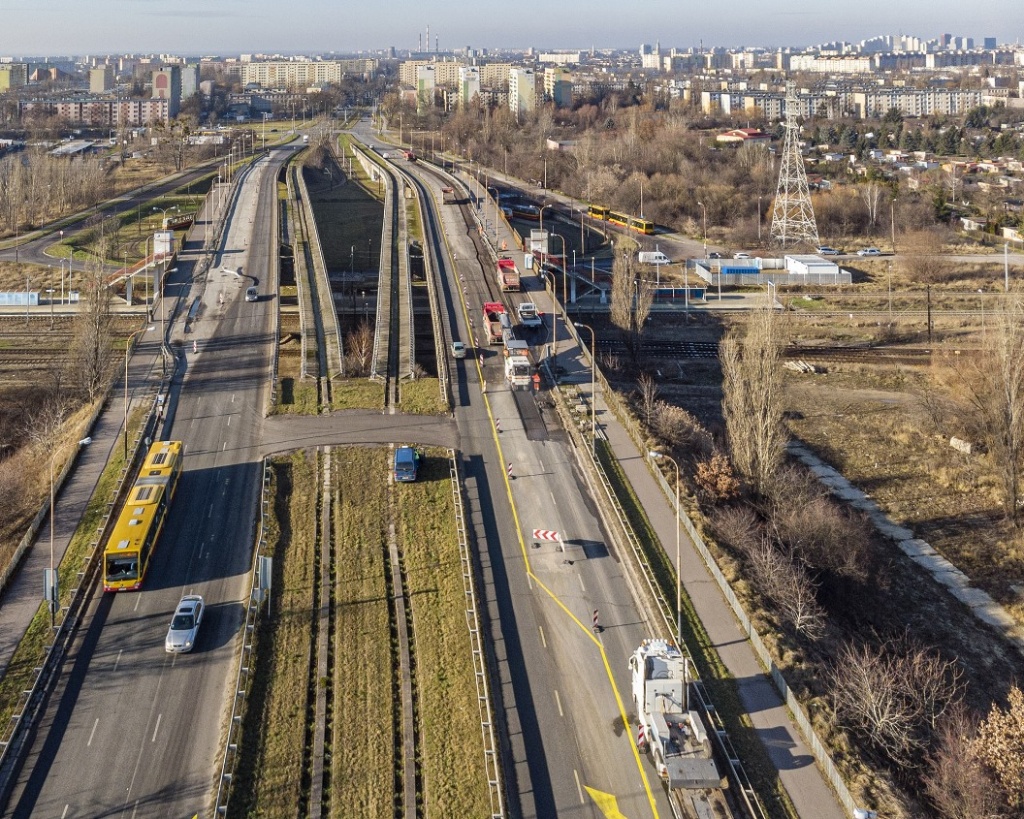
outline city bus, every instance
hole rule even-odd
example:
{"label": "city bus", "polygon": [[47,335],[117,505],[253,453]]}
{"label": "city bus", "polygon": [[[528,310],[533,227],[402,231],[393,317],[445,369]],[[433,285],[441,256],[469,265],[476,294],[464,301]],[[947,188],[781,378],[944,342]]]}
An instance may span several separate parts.
{"label": "city bus", "polygon": [[595,219],[606,220],[608,217],[609,211],[609,207],[594,205],[592,204],[588,206],[587,213],[588,216]]}
{"label": "city bus", "polygon": [[147,453],[138,477],[130,490],[104,549],[103,562],[103,588],[105,592],[133,591],[140,589],[158,538],[165,520],[182,471],[182,441],[164,441],[153,443]]}

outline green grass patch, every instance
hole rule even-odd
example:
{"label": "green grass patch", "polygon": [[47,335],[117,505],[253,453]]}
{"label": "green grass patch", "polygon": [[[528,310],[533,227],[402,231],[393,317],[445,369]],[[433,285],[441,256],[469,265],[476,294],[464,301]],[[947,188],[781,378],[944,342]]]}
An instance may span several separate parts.
{"label": "green grass patch", "polygon": [[272,414],[295,414],[316,415],[319,411],[319,402],[317,385],[315,380],[301,381],[293,377],[280,377],[277,398],[277,403],[272,409]]}
{"label": "green grass patch", "polygon": [[446,414],[449,408],[448,403],[441,396],[439,379],[432,377],[425,377],[410,381],[401,382],[399,393],[399,405],[403,412],[432,415]]}
{"label": "green grass patch", "polygon": [[334,450],[335,503],[333,524],[336,560],[336,619],[334,637],[335,674],[331,774],[332,815],[339,817],[392,817],[394,813],[396,752],[393,728],[397,701],[391,688],[393,677],[385,569],[388,511],[387,484],[388,450],[384,448],[343,448]]}
{"label": "green grass patch", "polygon": [[[743,763],[745,770],[769,815],[778,819],[788,819],[796,815],[764,746],[755,733],[740,700],[736,685],[709,638],[684,587],[682,594],[682,639]],[[597,456],[652,569],[660,592],[667,600],[674,600],[676,593],[675,572],[626,476],[612,453],[607,441],[597,440]]]}
{"label": "green grass patch", "polygon": [[461,560],[453,522],[455,513],[447,453],[439,449],[427,449],[417,482],[395,486],[399,542],[404,554],[408,593],[412,603],[420,726],[424,814],[434,816],[488,816],[490,806],[469,634],[465,617],[465,603]]}
{"label": "green grass patch", "polygon": [[332,409],[336,410],[349,409],[371,409],[378,410],[383,409],[385,396],[383,383],[364,378],[339,378],[332,381],[331,391],[332,401]]}
{"label": "green grass patch", "polygon": [[268,552],[274,559],[273,588],[270,614],[259,617],[255,634],[255,670],[248,700],[231,800],[232,815],[276,817],[298,815],[308,796],[303,790],[303,758],[306,731],[313,621],[314,558],[317,540],[317,488],[315,455],[300,452],[273,460],[271,494],[273,501],[266,533]]}

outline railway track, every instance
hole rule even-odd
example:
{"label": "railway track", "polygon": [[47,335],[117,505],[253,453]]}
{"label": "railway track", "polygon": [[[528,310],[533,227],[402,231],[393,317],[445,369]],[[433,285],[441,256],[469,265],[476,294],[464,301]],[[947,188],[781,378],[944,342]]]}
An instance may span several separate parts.
{"label": "railway track", "polygon": [[[787,360],[829,361],[837,363],[886,363],[908,365],[929,365],[935,356],[960,354],[965,351],[939,351],[928,348],[822,346],[786,346],[781,354]],[[640,350],[644,357],[656,359],[717,359],[720,346],[715,342],[652,341],[641,343]],[[597,347],[600,352],[615,354],[626,354],[629,350],[625,343],[616,339],[597,338]]]}

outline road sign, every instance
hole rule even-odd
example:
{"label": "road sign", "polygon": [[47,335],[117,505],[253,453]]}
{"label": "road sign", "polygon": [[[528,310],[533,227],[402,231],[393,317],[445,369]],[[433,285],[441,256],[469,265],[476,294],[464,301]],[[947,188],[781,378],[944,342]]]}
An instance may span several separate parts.
{"label": "road sign", "polygon": [[558,531],[539,529],[533,529],[533,539],[537,540],[554,541],[560,541],[560,537]]}

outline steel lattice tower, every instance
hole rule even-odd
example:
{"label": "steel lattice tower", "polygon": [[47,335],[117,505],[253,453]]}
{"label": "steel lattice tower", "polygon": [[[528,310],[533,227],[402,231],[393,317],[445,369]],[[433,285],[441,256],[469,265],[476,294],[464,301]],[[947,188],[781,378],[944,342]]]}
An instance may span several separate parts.
{"label": "steel lattice tower", "polygon": [[789,243],[804,241],[816,247],[819,243],[818,233],[809,191],[805,168],[799,145],[798,106],[794,81],[788,81],[786,85],[785,116],[785,134],[777,190],[773,208],[771,235],[773,241],[784,247]]}

